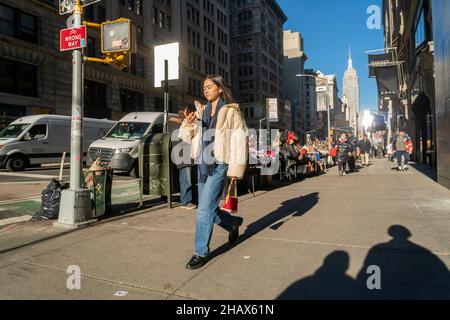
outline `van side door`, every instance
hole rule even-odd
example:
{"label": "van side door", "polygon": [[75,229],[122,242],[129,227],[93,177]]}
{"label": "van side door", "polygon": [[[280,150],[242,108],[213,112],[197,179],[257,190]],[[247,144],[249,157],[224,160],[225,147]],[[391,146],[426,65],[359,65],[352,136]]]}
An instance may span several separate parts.
{"label": "van side door", "polygon": [[48,163],[49,158],[50,154],[49,147],[49,126],[48,122],[41,122],[32,125],[22,138],[24,153],[28,156],[30,160],[30,164],[35,164]]}
{"label": "van side door", "polygon": [[60,162],[63,153],[66,151],[67,155],[65,159],[67,163],[71,160],[69,155],[71,150],[70,142],[71,144],[71,124],[70,120],[51,120],[49,128],[49,136],[50,148],[52,155],[52,162]]}

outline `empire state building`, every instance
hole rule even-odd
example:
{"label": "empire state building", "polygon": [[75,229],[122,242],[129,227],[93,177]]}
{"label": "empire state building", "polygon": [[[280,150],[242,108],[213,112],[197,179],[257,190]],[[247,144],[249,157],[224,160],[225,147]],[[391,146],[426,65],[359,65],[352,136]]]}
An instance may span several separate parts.
{"label": "empire state building", "polygon": [[357,122],[357,114],[359,111],[360,104],[359,93],[359,80],[357,72],[353,67],[352,58],[350,49],[349,53],[348,68],[344,74],[343,83],[343,94],[348,105],[349,124],[355,134],[357,134],[358,123]]}

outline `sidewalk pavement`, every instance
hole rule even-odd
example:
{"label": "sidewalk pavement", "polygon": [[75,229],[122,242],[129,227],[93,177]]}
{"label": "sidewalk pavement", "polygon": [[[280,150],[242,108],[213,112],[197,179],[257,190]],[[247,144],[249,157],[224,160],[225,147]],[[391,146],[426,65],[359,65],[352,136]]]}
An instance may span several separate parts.
{"label": "sidewalk pavement", "polygon": [[[249,195],[240,199],[239,208],[244,220],[238,245],[227,245],[228,234],[219,227],[215,227],[211,243],[212,260],[201,269],[193,271],[184,269],[192,254],[195,228],[195,211],[190,210],[159,208],[108,220],[81,230],[71,231],[54,229],[49,221],[12,225],[0,230],[0,299],[277,299],[405,298],[450,298],[450,191],[412,168],[406,174],[391,170],[392,163],[378,159],[372,166],[345,177],[339,177],[335,167],[326,175],[308,179],[267,192],[258,192],[255,198]],[[67,290],[68,266],[79,266],[81,273],[81,290]],[[381,290],[367,290],[368,283],[376,288],[381,284]],[[119,291],[126,291],[125,297],[114,296]]]}

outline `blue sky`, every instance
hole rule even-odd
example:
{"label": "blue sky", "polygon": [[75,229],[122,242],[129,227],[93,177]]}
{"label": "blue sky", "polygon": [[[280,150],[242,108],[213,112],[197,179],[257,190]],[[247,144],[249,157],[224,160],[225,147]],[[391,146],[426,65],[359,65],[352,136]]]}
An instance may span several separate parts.
{"label": "blue sky", "polygon": [[339,88],[339,95],[342,96],[342,85],[343,75],[348,65],[348,49],[350,44],[352,49],[353,66],[358,71],[360,86],[360,102],[362,110],[368,107],[377,113],[377,89],[375,80],[368,78],[368,59],[366,51],[384,48],[382,28],[381,30],[370,30],[367,26],[368,17],[367,8],[372,5],[377,5],[381,7],[381,0],[322,0],[318,1],[310,0],[276,0],[285,13],[288,19],[284,26],[284,30],[289,29],[301,33],[304,39],[305,49],[306,54],[309,58],[306,63],[306,67],[321,71],[326,74],[336,74]]}

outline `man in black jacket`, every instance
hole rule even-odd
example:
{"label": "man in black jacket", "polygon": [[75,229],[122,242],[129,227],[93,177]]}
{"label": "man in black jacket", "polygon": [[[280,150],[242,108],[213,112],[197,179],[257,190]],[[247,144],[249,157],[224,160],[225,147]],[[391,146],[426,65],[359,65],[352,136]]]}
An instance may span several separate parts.
{"label": "man in black jacket", "polygon": [[339,174],[342,176],[346,176],[346,165],[351,157],[353,149],[351,143],[348,141],[346,133],[342,133],[338,141],[336,146],[337,148],[337,154],[339,170]]}
{"label": "man in black jacket", "polygon": [[372,146],[370,141],[368,140],[368,136],[366,135],[364,135],[363,140],[360,140],[358,144],[358,148],[359,148],[362,161],[362,165],[365,167],[369,166],[370,158],[370,151]]}

